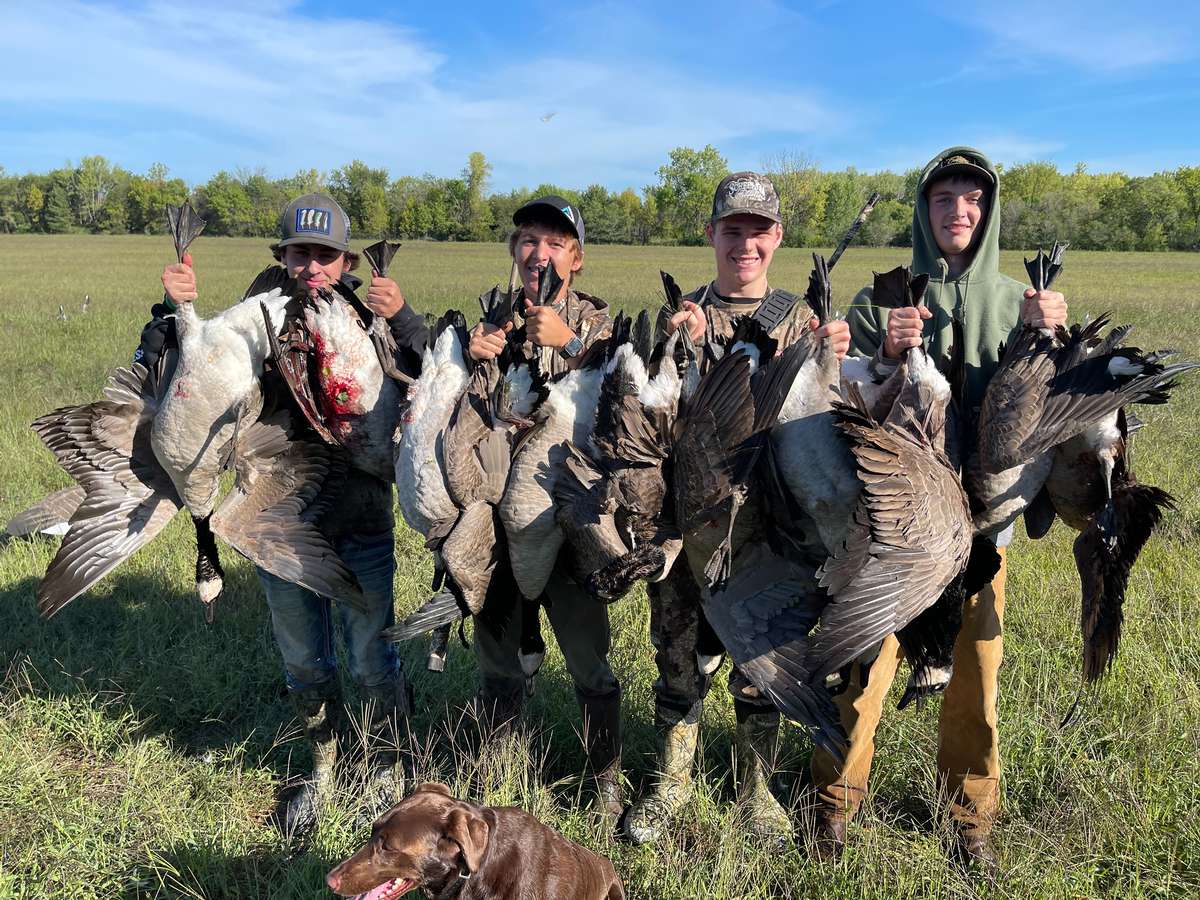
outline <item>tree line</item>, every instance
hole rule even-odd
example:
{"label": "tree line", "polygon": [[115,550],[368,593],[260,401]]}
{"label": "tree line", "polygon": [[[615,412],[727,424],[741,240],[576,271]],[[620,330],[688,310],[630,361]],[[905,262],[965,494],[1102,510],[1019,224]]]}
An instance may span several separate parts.
{"label": "tree line", "polygon": [[[492,170],[483,153],[473,152],[457,177],[399,176],[357,160],[329,172],[306,170],[287,178],[270,178],[264,170],[219,172],[203,184],[191,186],[157,163],[144,174],[133,174],[99,155],[41,174],[10,175],[0,166],[0,233],[162,233],[165,205],[191,197],[212,235],[269,237],[276,234],[279,212],[290,199],[309,191],[327,191],[347,209],[355,237],[471,241],[505,240],[514,210],[532,196],[555,192],[583,209],[589,243],[700,244],[716,184],[730,171],[726,160],[714,147],[673,149],[651,185],[615,192],[594,184],[581,190],[550,184],[498,193],[488,190]],[[1088,172],[1083,163],[1065,173],[1049,162],[1033,162],[1002,169],[1001,241],[1004,248],[1026,249],[1065,239],[1081,250],[1200,250],[1200,167],[1191,166],[1147,176]],[[866,173],[855,170],[824,171],[806,157],[784,153],[767,161],[764,168],[778,188],[784,220],[786,246],[833,246],[872,191],[883,197],[856,242],[873,246],[910,246],[911,218],[919,171]]]}

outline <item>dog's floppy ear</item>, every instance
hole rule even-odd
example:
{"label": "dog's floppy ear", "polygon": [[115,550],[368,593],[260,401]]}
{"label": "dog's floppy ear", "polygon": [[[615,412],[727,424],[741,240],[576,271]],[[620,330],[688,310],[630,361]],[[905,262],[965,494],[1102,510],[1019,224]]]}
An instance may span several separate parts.
{"label": "dog's floppy ear", "polygon": [[451,792],[447,785],[436,782],[421,784],[413,793],[429,792],[439,794],[448,797],[452,796]]}
{"label": "dog's floppy ear", "polygon": [[466,878],[477,871],[487,847],[490,830],[487,821],[472,808],[462,804],[449,812],[445,832],[446,838],[458,845],[461,853],[460,873]]}

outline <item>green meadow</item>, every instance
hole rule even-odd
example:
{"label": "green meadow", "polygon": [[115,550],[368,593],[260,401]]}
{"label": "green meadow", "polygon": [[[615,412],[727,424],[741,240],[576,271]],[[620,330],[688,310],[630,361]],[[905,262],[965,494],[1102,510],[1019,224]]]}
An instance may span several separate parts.
{"label": "green meadow", "polygon": [[[642,849],[618,842],[592,825],[580,801],[583,755],[570,679],[553,647],[528,708],[526,731],[482,747],[476,723],[463,711],[476,689],[473,655],[455,640],[444,674],[426,673],[423,641],[401,648],[417,697],[413,751],[419,780],[440,780],[474,803],[523,806],[569,837],[611,858],[633,898],[1197,896],[1200,887],[1200,378],[1192,377],[1167,407],[1146,407],[1132,460],[1139,479],[1171,491],[1179,504],[1148,544],[1130,580],[1121,653],[1110,675],[1086,695],[1072,725],[1058,727],[1080,683],[1079,588],[1071,552],[1073,533],[1060,522],[1046,539],[1031,543],[1020,532],[1011,550],[1001,704],[1004,810],[996,834],[1002,872],[994,882],[975,881],[946,860],[947,827],[933,787],[938,701],[918,711],[889,711],[881,725],[871,795],[839,864],[808,859],[804,777],[811,745],[799,728],[785,727],[782,781],[796,810],[798,843],[784,848],[757,844],[741,829],[730,773],[733,714],[721,675],[704,716],[702,772],[694,799],[663,843]],[[370,829],[355,823],[355,786],[351,783],[306,843],[287,839],[268,821],[279,789],[310,761],[283,699],[281,668],[259,584],[250,566],[225,547],[228,586],[209,627],[192,592],[193,533],[182,515],[158,539],[47,623],[38,617],[33,594],[58,542],[11,540],[0,546],[0,897],[328,898],[323,875],[364,841]],[[110,368],[128,363],[173,252],[167,237],[2,236],[0,248],[0,522],[69,481],[27,426],[54,407],[96,400]],[[1060,282],[1075,318],[1106,312],[1135,326],[1132,343],[1200,356],[1200,254],[1071,253]],[[504,245],[411,243],[402,246],[392,270],[410,302],[423,313],[457,307],[473,317],[479,292],[509,277]],[[627,311],[658,303],[660,268],[688,289],[709,278],[713,258],[706,248],[590,247],[579,287]],[[631,791],[638,791],[653,769],[652,684],[655,677],[645,595],[639,591],[613,606],[613,664],[625,688],[626,766]],[[203,314],[231,305],[270,258],[264,239],[200,238],[193,248]],[[432,565],[419,540],[401,524],[397,529],[396,607],[402,615],[426,600]],[[872,273],[907,261],[906,251],[850,249],[833,273],[835,303],[843,309]],[[812,262],[807,250],[779,250],[771,283],[802,291]],[[1004,253],[1003,270],[1023,279],[1020,253]]]}

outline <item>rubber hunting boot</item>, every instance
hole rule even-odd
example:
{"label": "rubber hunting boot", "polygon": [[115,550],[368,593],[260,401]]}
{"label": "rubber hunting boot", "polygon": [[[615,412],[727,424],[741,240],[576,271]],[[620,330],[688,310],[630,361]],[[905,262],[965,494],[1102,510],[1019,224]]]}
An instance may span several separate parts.
{"label": "rubber hunting boot", "polygon": [[774,769],[778,746],[780,715],[775,709],[768,710],[734,702],[737,721],[735,742],[738,801],[747,811],[751,831],[762,837],[777,838],[789,836],[792,830],[791,818],[771,790],[770,782]]}
{"label": "rubber hunting boot", "polygon": [[660,722],[657,729],[659,742],[658,755],[658,777],[649,792],[630,808],[625,825],[626,834],[633,843],[641,845],[656,841],[674,816],[690,799],[693,787],[693,769],[699,734],[699,724],[680,721],[669,725]]}

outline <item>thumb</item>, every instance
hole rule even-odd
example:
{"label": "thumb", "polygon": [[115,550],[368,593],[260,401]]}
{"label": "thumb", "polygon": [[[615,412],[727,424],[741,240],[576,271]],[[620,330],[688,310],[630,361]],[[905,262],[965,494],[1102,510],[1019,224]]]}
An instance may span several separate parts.
{"label": "thumb", "polygon": [[513,320],[509,319],[504,324],[502,328],[503,332],[506,334],[510,333],[513,330],[514,326]]}
{"label": "thumb", "polygon": [[191,267],[193,264],[192,256],[190,251],[185,251],[182,258],[181,263],[186,266]]}
{"label": "thumb", "polygon": [[933,317],[932,310],[923,305],[918,307],[920,314],[921,319],[929,319]]}
{"label": "thumb", "polygon": [[1031,287],[1025,290],[1023,295],[1025,299],[1030,299],[1036,295],[1037,291]]}
{"label": "thumb", "polygon": [[813,331],[817,330],[819,326],[819,322],[818,317],[814,316],[809,319],[809,329]]}

